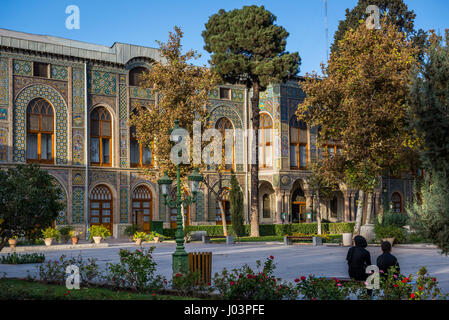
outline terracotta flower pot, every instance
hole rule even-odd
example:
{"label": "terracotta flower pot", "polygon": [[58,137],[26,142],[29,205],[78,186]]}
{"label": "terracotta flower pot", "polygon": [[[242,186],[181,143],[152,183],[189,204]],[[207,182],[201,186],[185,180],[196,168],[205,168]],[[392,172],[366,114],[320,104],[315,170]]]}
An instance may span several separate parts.
{"label": "terracotta flower pot", "polygon": [[102,237],[101,236],[95,237],[94,235],[93,239],[95,244],[100,244],[101,242]]}
{"label": "terracotta flower pot", "polygon": [[155,242],[160,242],[160,237],[155,237],[153,238]]}
{"label": "terracotta flower pot", "polygon": [[16,246],[18,241],[17,239],[9,239],[8,242],[10,246],[11,249],[15,249]]}
{"label": "terracotta flower pot", "polygon": [[47,246],[51,246],[54,238],[45,238],[44,242],[45,240],[45,245]]}
{"label": "terracotta flower pot", "polygon": [[138,240],[137,238],[135,242],[137,243],[135,244],[140,246],[142,242],[142,239],[139,238]]}
{"label": "terracotta flower pot", "polygon": [[79,238],[77,237],[73,237],[71,238],[72,242],[72,245],[76,245],[79,241]]}

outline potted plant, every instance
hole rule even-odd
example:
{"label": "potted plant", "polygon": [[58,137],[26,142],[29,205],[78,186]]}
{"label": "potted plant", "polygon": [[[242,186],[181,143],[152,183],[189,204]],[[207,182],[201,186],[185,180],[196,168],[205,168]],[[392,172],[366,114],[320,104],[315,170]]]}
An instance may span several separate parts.
{"label": "potted plant", "polygon": [[60,234],[61,241],[62,243],[66,243],[70,240],[71,236],[70,234],[74,229],[75,228],[71,225],[65,225],[67,226],[63,226],[58,229]]}
{"label": "potted plant", "polygon": [[8,240],[8,244],[9,243],[11,249],[15,249],[16,246],[18,241],[18,236],[14,236],[12,237]]}
{"label": "potted plant", "polygon": [[133,239],[136,243],[137,245],[141,245],[141,244],[143,240],[145,241],[148,237],[148,235],[144,232],[136,232],[133,237]]}
{"label": "potted plant", "polygon": [[164,238],[164,236],[154,231],[150,234],[149,238],[150,242],[152,240],[155,242],[161,242]]}
{"label": "potted plant", "polygon": [[139,228],[139,226],[135,224],[127,226],[124,230],[124,234],[129,237],[130,242],[131,241],[134,241],[133,238],[136,232],[140,231]]}
{"label": "potted plant", "polygon": [[59,240],[60,234],[59,230],[56,229],[51,227],[49,227],[45,229],[41,231],[42,232],[46,246],[51,246],[54,239]]}
{"label": "potted plant", "polygon": [[79,241],[79,238],[81,235],[83,233],[75,230],[71,230],[73,231],[70,231],[69,235],[70,235],[72,241],[72,245],[76,245]]}
{"label": "potted plant", "polygon": [[105,227],[101,225],[93,225],[88,229],[89,231],[89,239],[93,239],[95,243],[96,244],[100,244],[101,240],[110,237],[111,235],[110,230]]}
{"label": "potted plant", "polygon": [[343,246],[352,246],[353,228],[349,223],[347,223],[343,225],[342,230],[342,236]]}

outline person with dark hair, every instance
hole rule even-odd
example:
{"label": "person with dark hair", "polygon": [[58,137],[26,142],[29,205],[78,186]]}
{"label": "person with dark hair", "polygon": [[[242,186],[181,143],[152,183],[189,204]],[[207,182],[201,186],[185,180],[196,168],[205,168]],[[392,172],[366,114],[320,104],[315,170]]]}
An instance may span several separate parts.
{"label": "person with dark hair", "polygon": [[395,256],[391,254],[392,247],[390,242],[386,241],[385,241],[381,243],[381,248],[383,252],[383,254],[378,257],[377,260],[377,265],[381,274],[381,275],[385,275],[388,273],[388,269],[392,267],[396,267],[397,273],[398,274],[400,273],[400,269],[399,264]]}
{"label": "person with dark hair", "polygon": [[371,264],[371,260],[369,251],[365,249],[367,247],[367,243],[366,239],[362,236],[358,235],[354,239],[355,246],[351,247],[348,251],[346,259],[348,262],[349,270],[348,270],[350,278],[361,281],[365,281],[369,275],[366,272],[366,268]]}

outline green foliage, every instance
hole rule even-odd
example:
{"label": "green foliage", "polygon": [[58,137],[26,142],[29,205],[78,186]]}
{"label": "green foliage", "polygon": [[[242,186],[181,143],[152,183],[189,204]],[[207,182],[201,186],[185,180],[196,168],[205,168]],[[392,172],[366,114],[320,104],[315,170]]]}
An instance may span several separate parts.
{"label": "green foliage", "polygon": [[135,232],[133,236],[133,240],[136,241],[137,239],[141,239],[143,241],[147,241],[149,236],[148,235],[147,233],[143,232]]}
{"label": "green foliage", "polygon": [[161,276],[155,274],[156,270],[156,263],[153,259],[152,253],[156,247],[149,247],[151,248],[132,251],[121,249],[119,253],[120,257],[120,263],[116,264],[111,263],[107,263],[107,273],[106,280],[117,289],[129,288],[135,290],[144,291],[164,288],[165,279]]}
{"label": "green foliage", "polygon": [[108,228],[107,228],[102,225],[93,225],[88,229],[89,231],[89,239],[93,239],[93,237],[101,237],[104,239],[105,239],[111,236],[111,234]]}
{"label": "green foliage", "polygon": [[318,278],[310,274],[308,278],[303,276],[299,278],[295,279],[295,281],[297,284],[297,289],[302,299],[311,300],[345,300],[349,299],[349,295],[351,291],[349,286],[342,284],[339,279],[335,278],[331,280],[324,278]]}
{"label": "green foliage", "polygon": [[134,234],[139,231],[139,226],[135,224],[134,224],[127,226],[124,230],[124,234],[129,237],[133,237]]}
{"label": "green foliage", "polygon": [[67,258],[66,255],[61,255],[58,260],[51,260],[39,266],[38,271],[39,279],[46,282],[64,284],[67,276],[66,270],[68,266],[75,265],[79,268],[80,276],[80,286],[87,286],[98,280],[102,279],[101,273],[96,258],[88,258],[86,262],[81,255],[80,256]]}
{"label": "green foliage", "polygon": [[64,210],[65,206],[61,199],[62,190],[59,184],[55,183],[55,179],[46,171],[40,169],[39,165],[32,164],[28,165],[20,165],[4,170],[0,170],[0,204],[0,219],[3,221],[0,227],[0,251],[4,246],[8,239],[14,236],[23,237],[30,239],[40,238],[41,234],[41,229],[51,226],[52,222],[56,219],[60,211]]}
{"label": "green foliage", "polygon": [[356,6],[352,10],[346,9],[345,19],[340,21],[337,30],[334,35],[334,41],[331,47],[331,53],[338,51],[338,44],[348,30],[353,29],[357,29],[361,22],[364,23],[370,14],[366,14],[366,10],[369,5],[375,5],[380,9],[380,18],[386,13],[387,21],[397,26],[401,32],[405,32],[413,37],[415,43],[419,46],[423,46],[423,31],[419,30],[417,33],[414,29],[414,20],[416,16],[413,10],[409,10],[403,0],[359,0]]}
{"label": "green foliage", "polygon": [[60,236],[60,231],[57,229],[50,227],[47,228],[43,230],[42,231],[42,235],[44,239],[51,238],[53,238],[59,240]]}
{"label": "green foliage", "polygon": [[67,242],[72,237],[71,234],[73,230],[74,232],[74,227],[71,225],[67,225],[58,228],[60,234],[60,238],[62,242]]}
{"label": "green foliage", "polygon": [[406,239],[406,233],[404,229],[403,228],[392,225],[387,225],[375,224],[374,227],[374,231],[378,239],[393,238],[395,238],[395,242],[402,243],[404,243]]}
{"label": "green foliage", "polygon": [[410,224],[417,234],[425,239],[429,239],[442,250],[445,255],[449,254],[449,184],[445,174],[436,172],[431,176],[426,174],[420,190],[421,200],[416,196],[414,201],[408,205],[406,209],[410,219]]}
{"label": "green foliage", "polygon": [[[163,229],[163,235],[167,238],[169,238],[174,239],[175,237],[176,232],[176,228],[170,228],[168,229]],[[184,232],[188,232],[187,228],[189,227],[186,227],[184,231]]]}
{"label": "green foliage", "polygon": [[198,272],[192,272],[190,271],[186,274],[182,274],[178,273],[173,276],[172,283],[172,288],[181,292],[182,295],[189,296],[196,293],[201,292],[207,292],[211,293],[214,290],[210,283],[204,283],[201,279],[201,274]]}
{"label": "green foliage", "polygon": [[394,226],[402,228],[403,227],[408,224],[408,216],[404,214],[396,213],[395,213],[390,210],[389,210],[382,214],[381,219],[382,220],[380,224],[386,226],[386,225],[390,226]]}
{"label": "green foliage", "polygon": [[157,231],[152,231],[148,236],[148,241],[153,241],[155,237],[159,237],[161,241],[162,240],[165,239],[165,236],[156,232]]}
{"label": "green foliage", "polygon": [[262,270],[260,261],[256,261],[258,270],[254,271],[246,264],[239,269],[233,269],[231,274],[225,267],[221,274],[216,273],[214,277],[214,282],[215,286],[224,299],[238,300],[283,300],[287,299],[294,300],[297,296],[297,292],[292,287],[291,283],[281,282],[281,279],[274,276],[274,271],[276,267],[273,261],[274,257],[272,256],[266,260]]}
{"label": "green foliage", "polygon": [[245,6],[241,9],[235,9],[227,12],[221,8],[217,14],[211,15],[202,34],[205,44],[204,49],[211,54],[211,61],[212,69],[220,75],[225,82],[232,83],[243,83],[250,87],[256,82],[262,87],[268,86],[271,82],[283,80],[289,76],[297,74],[300,61],[299,53],[289,53],[285,51],[288,33],[283,27],[275,25],[276,17],[262,6]]}
{"label": "green foliage", "polygon": [[163,221],[151,221],[150,229],[160,234],[163,234]]}
{"label": "green foliage", "polygon": [[35,253],[31,254],[18,254],[14,252],[15,253],[9,254],[5,256],[1,256],[0,264],[24,264],[37,263],[41,263],[45,261],[45,256],[42,254]]}
{"label": "green foliage", "polygon": [[[237,180],[235,176],[234,172],[232,172],[231,179],[231,189],[229,197],[230,199],[230,206],[232,225],[232,229],[235,233],[237,237],[241,237],[241,236],[245,235],[245,231],[243,213],[243,193]],[[259,229],[260,231],[260,226]]]}

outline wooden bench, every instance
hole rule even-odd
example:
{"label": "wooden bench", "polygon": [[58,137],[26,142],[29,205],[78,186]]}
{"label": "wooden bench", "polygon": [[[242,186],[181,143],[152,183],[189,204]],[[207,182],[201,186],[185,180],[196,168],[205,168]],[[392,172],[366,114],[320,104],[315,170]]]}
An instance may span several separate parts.
{"label": "wooden bench", "polygon": [[307,236],[284,236],[284,244],[287,245],[291,245],[293,241],[294,240],[298,240],[307,241],[311,240],[312,241],[314,245],[322,245],[322,239],[321,237]]}
{"label": "wooden bench", "polygon": [[205,243],[210,243],[210,239],[226,239],[226,244],[233,244],[234,242],[234,237],[232,236],[222,236],[216,235],[218,236],[213,236],[203,235],[202,238],[202,242]]}

